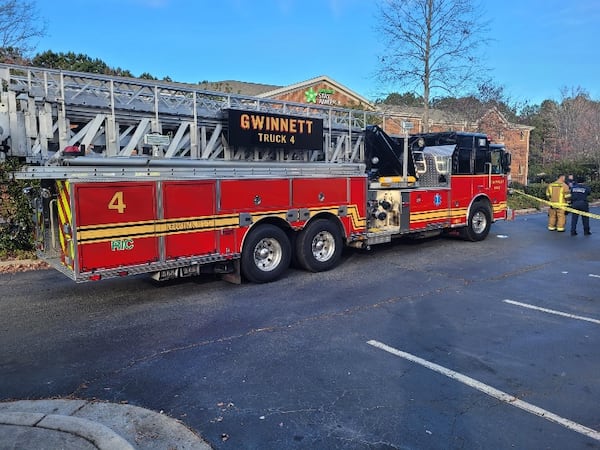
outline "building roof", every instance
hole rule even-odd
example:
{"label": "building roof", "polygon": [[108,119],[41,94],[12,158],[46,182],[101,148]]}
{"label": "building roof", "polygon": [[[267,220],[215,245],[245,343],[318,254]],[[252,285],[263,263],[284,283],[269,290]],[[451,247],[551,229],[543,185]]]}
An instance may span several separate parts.
{"label": "building roof", "polygon": [[282,95],[309,87],[318,83],[323,82],[335,87],[339,91],[343,92],[346,96],[356,98],[360,103],[374,108],[374,105],[369,100],[329,77],[325,75],[321,75],[310,79],[290,85],[281,87],[263,93],[257,96],[265,98],[274,97]]}
{"label": "building roof", "polygon": [[[419,107],[396,105],[378,104],[377,109],[378,111],[387,114],[420,120],[422,120],[424,112],[424,107]],[[444,110],[430,108],[429,111],[430,120],[434,123],[463,124],[468,122],[467,119],[459,114]]]}
{"label": "building roof", "polygon": [[327,76],[323,75],[287,86],[282,86],[227,80],[210,82],[208,81],[198,83],[199,89],[265,98],[273,98],[312,86],[320,82],[326,83],[334,87],[339,91],[365,105],[374,108],[374,106],[369,100]]}
{"label": "building roof", "polygon": [[217,81],[211,82],[207,81],[198,83],[198,88],[205,90],[223,92],[233,94],[237,94],[251,96],[260,96],[266,92],[276,90],[281,88],[281,86],[271,85],[258,83],[244,82],[232,80],[225,80],[221,81]]}
{"label": "building roof", "polygon": [[[377,110],[381,112],[410,119],[423,120],[424,108],[398,105],[391,105],[381,104],[377,106]],[[429,110],[430,121],[436,124],[453,124],[470,125],[469,119],[460,113],[431,108]],[[493,113],[497,114],[502,122],[509,128],[533,131],[534,127],[528,126],[510,122],[506,118],[496,107],[491,107],[477,120],[477,124],[484,120],[486,116]]]}
{"label": "building roof", "polygon": [[490,114],[495,113],[506,126],[510,128],[524,130],[532,131],[535,127],[514,123],[507,120],[504,114],[503,114],[495,107],[491,107],[477,122],[481,122]]}

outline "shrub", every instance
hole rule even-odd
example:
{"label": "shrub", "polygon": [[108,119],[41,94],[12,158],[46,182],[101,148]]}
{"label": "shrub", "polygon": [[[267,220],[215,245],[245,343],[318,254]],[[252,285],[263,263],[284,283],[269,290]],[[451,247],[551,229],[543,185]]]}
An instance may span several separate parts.
{"label": "shrub", "polygon": [[600,181],[594,181],[587,184],[590,186],[591,190],[590,200],[595,199],[600,199]]}
{"label": "shrub", "polygon": [[25,181],[12,179],[11,172],[20,168],[20,163],[15,159],[8,159],[0,164],[0,258],[30,256],[33,252],[33,224],[29,199],[23,192],[23,188],[26,187]]}
{"label": "shrub", "polygon": [[545,200],[545,190],[547,185],[544,183],[533,183],[527,186],[525,186],[519,183],[513,182],[511,185],[511,190],[508,197],[508,206],[513,210],[534,208],[539,209],[543,206],[544,203],[521,194],[521,192],[539,199]]}

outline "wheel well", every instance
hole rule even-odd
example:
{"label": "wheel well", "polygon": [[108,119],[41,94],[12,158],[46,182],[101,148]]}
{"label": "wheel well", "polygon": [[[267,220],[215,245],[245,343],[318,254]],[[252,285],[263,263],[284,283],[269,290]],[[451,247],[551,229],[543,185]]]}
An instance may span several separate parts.
{"label": "wheel well", "polygon": [[474,198],[468,210],[468,214],[469,216],[471,212],[475,206],[481,206],[485,207],[488,211],[491,219],[492,218],[493,220],[493,212],[492,208],[491,203],[488,197],[482,195]]}
{"label": "wheel well", "polygon": [[247,238],[252,232],[252,230],[263,224],[270,224],[276,226],[281,229],[287,234],[290,235],[291,228],[288,222],[284,220],[277,217],[269,217],[262,219],[257,222],[252,224],[244,235],[243,239],[239,248],[243,249],[245,243]]}
{"label": "wheel well", "polygon": [[316,215],[304,224],[304,228],[310,223],[316,220],[320,219],[324,219],[328,220],[336,225],[344,242],[346,241],[346,231],[342,222],[339,217],[331,213],[327,212],[321,212]]}
{"label": "wheel well", "polygon": [[258,221],[259,222],[253,223],[251,228],[256,226],[260,224],[271,224],[283,229],[284,230],[286,230],[290,228],[289,223],[285,220],[278,217],[276,217],[270,216],[272,217],[267,217]]}

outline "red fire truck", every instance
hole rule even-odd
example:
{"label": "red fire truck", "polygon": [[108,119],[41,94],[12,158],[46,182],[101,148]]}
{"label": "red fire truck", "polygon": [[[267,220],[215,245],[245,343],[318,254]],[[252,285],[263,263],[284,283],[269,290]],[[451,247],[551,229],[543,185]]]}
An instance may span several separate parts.
{"label": "red fire truck", "polygon": [[[292,263],[313,273],[331,269],[338,264],[344,246],[365,248],[403,236],[427,236],[452,231],[473,242],[487,238],[492,222],[509,217],[506,188],[511,156],[501,147],[492,147],[484,134],[457,132],[421,134],[401,138],[388,136],[369,112],[316,107],[198,91],[190,87],[163,85],[157,82],[42,70],[44,75],[27,73],[27,95],[34,98],[39,88],[46,93],[43,103],[26,100],[19,109],[36,108],[47,112],[55,127],[43,127],[40,113],[37,140],[22,132],[25,143],[21,144],[10,121],[10,148],[23,148],[30,164],[14,176],[41,182],[31,190],[35,221],[35,242],[39,257],[77,282],[149,272],[158,280],[217,272],[230,281],[270,282],[281,276]],[[20,92],[24,68],[4,73],[9,92]],[[19,102],[17,95],[6,104]]]}

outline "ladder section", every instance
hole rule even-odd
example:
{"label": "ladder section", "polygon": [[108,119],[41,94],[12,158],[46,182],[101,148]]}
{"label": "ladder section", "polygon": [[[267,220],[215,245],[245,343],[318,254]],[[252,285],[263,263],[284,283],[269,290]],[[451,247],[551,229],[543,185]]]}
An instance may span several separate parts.
{"label": "ladder section", "polygon": [[65,160],[66,165],[32,165],[14,173],[15,179],[47,179],[105,181],[112,181],[154,179],[200,179],[249,178],[300,177],[304,178],[339,177],[362,177],[365,173],[365,164],[351,163],[316,163],[295,161],[282,163],[274,161],[266,162],[256,161],[250,164],[242,161],[194,160],[179,159],[173,160],[143,157],[129,158],[102,158],[86,156]]}
{"label": "ladder section", "polygon": [[[329,108],[197,89],[192,85],[29,67],[0,64],[0,77],[2,84],[0,116],[0,159],[6,154],[25,158],[29,162],[51,164],[61,160],[66,148],[80,145],[89,157],[130,157],[142,155],[159,159],[172,159],[243,161],[296,161],[338,163],[355,163],[364,161],[364,130],[367,124],[379,121],[375,113],[351,109]],[[323,148],[293,150],[282,148],[249,147],[241,148],[228,145],[228,109],[319,119],[323,121]]]}

